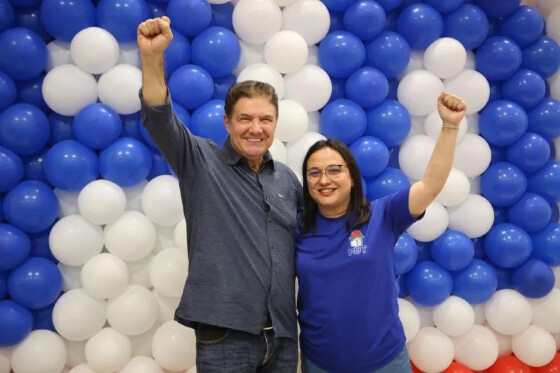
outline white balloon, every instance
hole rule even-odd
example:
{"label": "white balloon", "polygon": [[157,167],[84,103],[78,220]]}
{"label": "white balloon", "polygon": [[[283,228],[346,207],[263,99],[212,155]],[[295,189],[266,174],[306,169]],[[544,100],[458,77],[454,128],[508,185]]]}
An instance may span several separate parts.
{"label": "white balloon", "polygon": [[64,340],[66,347],[67,355],[66,366],[70,368],[76,367],[81,364],[86,364],[85,352],[85,348],[86,340],[82,341],[71,341],[65,338]]}
{"label": "white balloon", "polygon": [[88,183],[79,193],[77,203],[79,212],[85,219],[94,224],[103,225],[111,223],[117,220],[126,209],[126,195],[120,186],[108,180],[99,179]]}
{"label": "white balloon", "polygon": [[[436,140],[441,132],[443,123],[440,116],[437,110],[427,116],[425,120],[424,125],[425,133],[429,136]],[[460,123],[457,135],[457,143],[461,141],[465,135],[468,129],[469,124],[466,118],[463,118]]]}
{"label": "white balloon", "polygon": [[159,314],[158,323],[164,323],[168,321],[174,320],[174,316],[175,312],[179,305],[181,297],[167,297],[160,294],[154,289],[152,292],[158,304],[159,308]]}
{"label": "white balloon", "polygon": [[79,365],[74,367],[67,373],[97,373],[95,370],[88,365],[86,364],[81,364]]}
{"label": "white balloon", "polygon": [[402,171],[409,179],[417,180],[421,180],[429,161],[435,146],[435,140],[427,135],[416,135],[405,140],[401,146],[399,152],[399,164]]}
{"label": "white balloon", "polygon": [[135,211],[142,212],[141,201],[142,194],[144,189],[148,182],[147,180],[143,180],[143,181],[134,186],[128,187],[124,187],[122,188],[127,198],[127,203],[126,210],[131,210]]}
{"label": "white balloon", "polygon": [[176,371],[188,369],[194,365],[195,361],[195,348],[196,340],[193,329],[184,326],[174,321],[168,321],[160,326],[154,335],[152,342],[152,350],[153,356],[157,363],[165,369]]}
{"label": "white balloon", "polygon": [[430,326],[435,326],[434,322],[433,321],[433,307],[421,305],[411,300],[410,301],[415,307],[418,312],[420,319],[420,328],[422,328]]}
{"label": "white balloon", "polygon": [[177,248],[186,252],[187,248],[187,236],[186,223],[184,217],[176,226],[174,232],[174,241],[176,245]]}
{"label": "white balloon", "polygon": [[84,289],[78,288],[66,292],[58,299],[53,309],[52,318],[54,326],[57,332],[66,339],[72,341],[84,341],[91,337],[101,330],[106,321],[106,301],[95,299],[88,294]]}
{"label": "white balloon", "polygon": [[297,140],[307,131],[309,118],[307,112],[303,106],[296,101],[292,100],[283,100],[279,102],[279,113],[276,130],[275,131],[275,137],[282,141],[288,142]]}
{"label": "white balloon", "polygon": [[99,299],[106,299],[114,297],[123,291],[128,283],[129,274],[126,263],[121,259],[115,255],[108,253],[100,253],[92,258],[83,265],[81,272],[81,282],[85,291],[94,298]]}
{"label": "white balloon", "polygon": [[415,222],[407,229],[407,233],[413,238],[418,241],[427,242],[434,240],[442,234],[446,230],[449,223],[449,217],[446,209],[438,201],[433,201],[426,210],[423,218]]}
{"label": "white balloon", "polygon": [[160,324],[156,322],[152,328],[146,332],[142,334],[137,336],[133,336],[129,337],[131,342],[132,348],[132,356],[146,356],[152,358],[152,343],[153,337],[158,328],[159,328]]}
{"label": "white balloon", "polygon": [[187,255],[178,249],[174,248],[166,248],[156,255],[152,261],[150,268],[150,277],[153,287],[161,294],[168,297],[179,297],[182,293],[188,273],[188,259]]}
{"label": "white balloon", "polygon": [[157,302],[151,291],[146,288],[139,285],[129,285],[122,293],[108,301],[107,310],[107,320],[112,327],[117,331],[127,336],[136,336],[144,333],[152,327],[158,318],[159,310]]}
{"label": "white balloon", "polygon": [[301,174],[301,172],[303,161],[308,150],[314,143],[320,140],[324,140],[327,138],[325,136],[319,133],[310,132],[306,132],[301,138],[291,143],[287,144],[287,165],[297,174]]}
{"label": "white balloon", "polygon": [[94,256],[100,253],[103,248],[103,232],[100,226],[92,224],[86,220],[80,215],[69,215],[57,221],[51,230],[49,237],[49,246],[54,257],[61,263],[72,266],[81,266]]}
{"label": "white balloon", "polygon": [[447,208],[449,219],[449,229],[457,230],[465,234],[470,238],[474,238],[481,237],[489,231],[494,221],[494,211],[491,204],[482,196],[473,194],[469,194],[465,201],[459,205]]}
{"label": "white balloon", "polygon": [[63,279],[63,283],[62,290],[66,292],[73,289],[81,288],[81,282],[80,275],[82,266],[69,266],[59,262],[57,266],[61,274]]}
{"label": "white balloon", "polygon": [[[286,149],[285,145],[279,140],[277,136],[275,136],[275,138],[270,148],[268,149],[271,154],[272,158],[277,161],[284,163],[286,163],[287,152]],[[186,243],[185,246],[186,248]]]}
{"label": "white balloon", "polygon": [[275,33],[281,29],[282,23],[282,13],[279,6],[271,0],[241,0],[235,5],[232,16],[232,22],[236,35],[242,40],[252,44],[261,44],[265,42]]}
{"label": "white balloon", "polygon": [[483,370],[492,366],[499,356],[499,347],[498,342],[493,332],[489,329],[481,325],[474,325],[467,333],[461,336],[453,338],[455,350],[455,360],[474,370]]}
{"label": "white balloon", "polygon": [[560,43],[560,6],[558,6],[550,13],[546,19],[546,32],[548,36],[552,38],[558,43]]}
{"label": "white balloon", "polygon": [[281,30],[270,37],[266,42],[264,48],[264,56],[266,63],[281,73],[290,73],[298,70],[306,63],[308,55],[308,49],[307,44],[303,37],[294,31],[286,30]]}
{"label": "white balloon", "polygon": [[0,348],[0,372],[3,373],[10,373],[11,367],[10,359],[12,350],[12,348]]}
{"label": "white balloon", "polygon": [[123,368],[131,357],[131,343],[129,338],[116,331],[115,329],[107,327],[99,331],[97,334],[90,338],[85,347],[85,353],[88,364],[97,371],[103,373],[115,372]]}
{"label": "white balloon", "polygon": [[530,325],[522,332],[512,337],[512,350],[516,357],[529,366],[540,367],[550,363],[556,354],[556,344],[553,336],[545,330],[535,325]]}
{"label": "white balloon", "polygon": [[[279,100],[283,98],[285,90],[285,85],[284,80],[281,74],[270,66],[264,63],[257,63],[248,66],[243,69],[239,74],[237,78],[237,82],[240,82],[248,80],[253,80],[265,82],[273,86],[277,95]],[[241,0],[244,1],[254,1],[252,0]]]}
{"label": "white balloon", "polygon": [[313,45],[318,43],[327,35],[330,25],[330,17],[328,9],[322,2],[313,0],[297,0],[283,10],[282,28],[286,30],[291,30],[296,32],[301,35],[308,45]]}
{"label": "white balloon", "polygon": [[238,76],[240,72],[248,66],[254,64],[261,63],[265,63],[264,56],[264,44],[250,44],[245,42],[241,40],[240,45],[241,50],[240,57],[238,64],[234,70],[234,75]]}
{"label": "white balloon", "polygon": [[490,96],[490,87],[488,81],[482,74],[475,70],[464,70],[456,76],[444,81],[444,86],[446,91],[453,93],[461,97],[467,105],[467,109],[466,114],[471,114],[479,112],[487,103]]}
{"label": "white balloon", "polygon": [[470,194],[481,194],[480,183],[481,176],[477,176],[469,179],[470,185]]}
{"label": "white balloon", "polygon": [[550,14],[556,9],[560,6],[560,0],[534,0],[534,3],[536,3],[536,7],[546,20]]}
{"label": "white balloon", "polygon": [[468,124],[467,133],[471,134],[475,134],[478,135],[479,133],[479,114],[475,113],[474,114],[468,115],[465,117],[467,121]]}
{"label": "white balloon", "polygon": [[124,64],[117,64],[100,76],[98,83],[98,94],[100,102],[105,104],[114,109],[117,113],[125,115],[134,113],[140,110],[140,101],[138,93],[142,85],[142,75],[140,69],[135,66]]}
{"label": "white balloon", "polygon": [[454,344],[450,338],[434,327],[424,327],[418,331],[417,335],[407,346],[411,360],[419,369],[427,373],[432,373],[441,372],[450,365],[453,360],[454,354]]}
{"label": "white balloon", "polygon": [[472,304],[473,309],[475,314],[475,323],[481,325],[483,325],[486,321],[484,303],[480,303],[478,304]]}
{"label": "white balloon", "polygon": [[488,329],[492,331],[495,336],[497,341],[498,341],[499,351],[499,356],[506,356],[511,354],[512,352],[512,344],[511,346],[512,337],[514,336],[502,334],[494,330],[486,323],[485,325]]}
{"label": "white balloon", "polygon": [[411,128],[406,138],[407,139],[411,138],[417,135],[426,135],[425,124],[427,116],[410,116],[411,120]]}
{"label": "white balloon", "polygon": [[313,65],[304,65],[301,69],[293,73],[285,74],[285,99],[290,99],[298,102],[308,111],[316,111],[322,108],[329,100],[332,92],[332,83],[329,76],[321,67]]}
{"label": "white balloon", "polygon": [[14,347],[11,357],[11,363],[14,373],[46,373],[59,372],[64,368],[66,361],[66,347],[62,338],[53,331],[40,329],[33,331],[20,343]]}
{"label": "white balloon", "polygon": [[47,105],[54,111],[59,114],[67,116],[74,116],[83,108],[88,105],[96,102],[98,97],[97,86],[97,82],[93,76],[74,65],[68,64],[63,64],[55,67],[47,73],[43,80],[42,89],[42,95]]}
{"label": "white balloon", "polygon": [[57,196],[59,203],[59,218],[71,215],[75,215],[79,214],[79,210],[77,204],[77,200],[80,192],[75,192],[65,191],[54,187],[54,191]]}
{"label": "white balloon", "polygon": [[555,286],[556,288],[560,288],[560,266],[554,266],[556,267],[552,267],[554,275],[555,275]]}
{"label": "white balloon", "polygon": [[211,4],[224,4],[230,1],[231,0],[209,0],[208,2]]}
{"label": "white balloon", "polygon": [[433,318],[435,326],[445,334],[449,336],[460,336],[468,332],[473,327],[475,319],[474,311],[471,305],[462,298],[455,296],[450,296],[445,301],[433,307]]}
{"label": "white balloon", "polygon": [[139,50],[136,42],[132,42],[128,43],[122,43],[119,45],[120,49],[120,52],[117,64],[125,64],[135,66],[141,69],[141,64]]}
{"label": "white balloon", "polygon": [[150,180],[144,189],[142,196],[142,208],[147,217],[155,224],[166,226],[175,226],[183,217],[183,207],[178,182],[176,178],[170,175],[161,175]]}
{"label": "white balloon", "polygon": [[502,334],[513,335],[523,332],[530,324],[532,317],[532,311],[531,306],[527,299],[515,290],[509,289],[500,289],[494,294],[491,299],[486,302],[485,307],[485,311],[487,322],[493,329]]}
{"label": "white balloon", "polygon": [[105,226],[104,235],[105,246],[109,252],[116,255],[126,261],[135,261],[143,258],[151,252],[156,243],[156,230],[152,222],[144,215],[136,211],[125,211],[118,220]]}
{"label": "white balloon", "polygon": [[58,66],[66,64],[72,64],[72,59],[70,53],[70,43],[55,39],[51,41],[47,44],[47,54],[48,52],[46,70],[47,72]]}
{"label": "white balloon", "polygon": [[318,47],[315,45],[309,45],[308,48],[308,57],[306,63],[306,64],[319,66],[320,64],[318,58]]}
{"label": "white balloon", "polygon": [[476,70],[476,60],[474,52],[472,50],[468,50],[467,53],[467,57],[464,69]]}
{"label": "white balloon", "polygon": [[405,75],[400,81],[397,90],[397,95],[398,99],[407,109],[411,115],[428,115],[437,109],[437,100],[439,96],[444,89],[443,83],[437,76],[430,72],[425,70],[415,70]]}
{"label": "white balloon", "polygon": [[283,7],[287,6],[293,3],[296,0],[274,0],[274,1],[278,6]]}
{"label": "white balloon", "polygon": [[409,61],[405,70],[401,75],[401,78],[406,75],[414,71],[418,70],[422,70],[424,69],[423,60],[424,53],[421,51],[411,51]]}
{"label": "white balloon", "polygon": [[550,92],[550,97],[557,100],[560,100],[560,74],[559,70],[551,77],[548,80]]}
{"label": "white balloon", "polygon": [[121,369],[119,373],[163,373],[163,369],[157,364],[155,360],[149,357],[143,356],[137,356],[129,360],[127,364]]}
{"label": "white balloon", "polygon": [[308,111],[309,122],[307,131],[309,132],[313,132],[320,133],[320,128],[319,124],[320,120],[320,115],[319,111]]}
{"label": "white balloon", "polygon": [[399,311],[398,315],[403,327],[406,338],[407,343],[414,339],[418,332],[420,328],[420,317],[418,312],[415,306],[411,302],[407,300],[402,298],[397,298],[398,303]]}
{"label": "white balloon", "polygon": [[458,40],[448,37],[440,38],[431,43],[429,47],[425,50],[423,60],[425,68],[440,78],[450,78],[460,73],[463,69],[466,63],[467,55],[465,48]]}
{"label": "white balloon", "polygon": [[551,292],[542,298],[529,300],[531,304],[533,312],[532,324],[540,327],[551,333],[560,333],[560,318],[553,315],[560,315],[560,289],[554,287]]}
{"label": "white balloon", "polygon": [[466,176],[470,178],[481,175],[489,166],[491,159],[491,150],[487,141],[480,136],[473,134],[466,134],[461,142],[457,145],[454,160],[453,167],[454,167],[464,172]]}
{"label": "white balloon", "polygon": [[435,199],[444,206],[448,207],[452,206],[456,206],[464,202],[468,196],[470,191],[470,184],[469,180],[463,172],[457,169],[453,168],[450,173],[442,190]]}
{"label": "white balloon", "polygon": [[168,226],[159,225],[155,225],[156,227],[157,237],[156,244],[153,250],[153,253],[156,254],[160,252],[164,249],[174,247],[172,248],[176,248],[174,233],[175,232],[176,224]]}
{"label": "white balloon", "polygon": [[112,34],[104,29],[99,27],[88,27],[78,32],[72,39],[70,46],[71,57],[74,63],[85,71],[94,74],[99,74],[103,73],[115,65],[119,57],[120,52],[118,42]]}

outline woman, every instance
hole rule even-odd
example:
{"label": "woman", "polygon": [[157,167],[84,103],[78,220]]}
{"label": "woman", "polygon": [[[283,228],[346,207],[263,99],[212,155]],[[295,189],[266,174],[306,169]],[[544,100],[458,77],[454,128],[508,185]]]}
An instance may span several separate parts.
{"label": "woman", "polygon": [[393,248],[398,238],[414,221],[420,217],[442,189],[451,169],[459,124],[465,115],[466,105],[458,96],[443,92],[438,99],[438,111],[443,123],[442,129],[422,179],[407,189],[368,203],[364,196],[357,164],[349,149],[339,141],[332,139],[317,142],[309,149],[303,164],[304,211],[300,216],[296,249],[296,268],[299,284],[298,307],[301,332],[302,368],[304,373],[378,372],[391,373],[410,372],[411,368],[405,345],[405,335],[398,316],[397,291],[394,280],[393,261]]}

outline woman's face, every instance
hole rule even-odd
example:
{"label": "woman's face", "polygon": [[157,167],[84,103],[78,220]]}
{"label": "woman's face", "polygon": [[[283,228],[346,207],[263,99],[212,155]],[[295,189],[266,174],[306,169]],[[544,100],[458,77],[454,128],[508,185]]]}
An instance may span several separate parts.
{"label": "woman's face", "polygon": [[308,190],[312,198],[318,205],[319,211],[326,217],[336,217],[344,215],[348,209],[350,198],[350,194],[353,183],[351,176],[346,163],[340,154],[332,148],[327,147],[319,150],[312,154],[307,162],[306,174]]}

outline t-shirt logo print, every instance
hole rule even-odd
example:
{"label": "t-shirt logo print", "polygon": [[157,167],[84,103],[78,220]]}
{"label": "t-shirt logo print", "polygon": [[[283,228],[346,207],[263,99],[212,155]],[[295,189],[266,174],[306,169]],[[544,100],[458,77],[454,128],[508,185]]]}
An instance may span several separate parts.
{"label": "t-shirt logo print", "polygon": [[350,235],[349,239],[350,243],[350,247],[348,250],[348,256],[363,254],[365,254],[367,250],[367,245],[364,245],[364,236],[360,230],[354,230]]}

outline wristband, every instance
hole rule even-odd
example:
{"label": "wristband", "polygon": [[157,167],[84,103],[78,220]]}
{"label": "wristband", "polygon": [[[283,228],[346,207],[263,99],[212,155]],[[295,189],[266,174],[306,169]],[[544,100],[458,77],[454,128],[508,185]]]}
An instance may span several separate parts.
{"label": "wristband", "polygon": [[449,124],[443,123],[442,126],[442,128],[446,128],[458,130],[457,129],[460,127]]}

